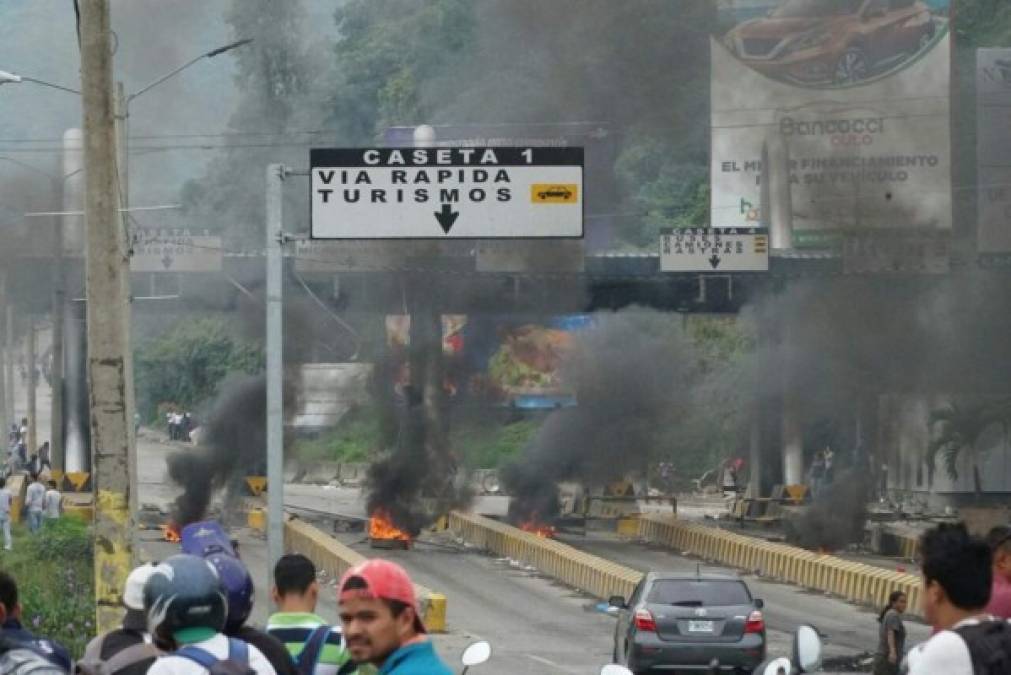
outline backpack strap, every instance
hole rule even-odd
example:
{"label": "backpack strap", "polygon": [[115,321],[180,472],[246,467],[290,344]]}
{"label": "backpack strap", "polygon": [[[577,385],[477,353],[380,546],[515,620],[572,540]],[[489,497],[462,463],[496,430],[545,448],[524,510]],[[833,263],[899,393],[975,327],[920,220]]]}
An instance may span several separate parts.
{"label": "backpack strap", "polygon": [[243,666],[249,666],[249,653],[248,644],[244,641],[229,637],[229,652],[228,659]]}
{"label": "backpack strap", "polygon": [[312,675],[315,669],[321,655],[327,639],[330,634],[332,628],[328,625],[322,625],[315,628],[310,634],[304,643],[303,648],[297,659],[296,665],[300,675]]}
{"label": "backpack strap", "polygon": [[[219,660],[216,656],[205,650],[191,645],[187,645],[176,651],[173,655],[193,661],[209,671]],[[231,645],[229,651],[231,656]]]}
{"label": "backpack strap", "polygon": [[111,674],[116,673],[133,665],[141,663],[145,660],[157,658],[162,655],[162,651],[152,644],[142,642],[123,649],[105,662],[105,671]]}
{"label": "backpack strap", "polygon": [[985,675],[990,674],[1005,673],[1010,659],[1009,652],[1011,648],[1011,625],[1006,621],[999,619],[995,620],[991,619],[973,625],[963,626],[954,630],[964,639],[968,649],[975,673]]}
{"label": "backpack strap", "polygon": [[97,662],[101,660],[101,653],[106,637],[109,633],[105,633],[94,638],[87,644],[85,652],[82,659],[91,662]]}

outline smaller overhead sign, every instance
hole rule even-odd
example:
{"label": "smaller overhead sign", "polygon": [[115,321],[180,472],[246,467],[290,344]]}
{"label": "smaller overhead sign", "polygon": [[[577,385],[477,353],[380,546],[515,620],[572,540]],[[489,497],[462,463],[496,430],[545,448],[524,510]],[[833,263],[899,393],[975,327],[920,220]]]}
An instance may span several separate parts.
{"label": "smaller overhead sign", "polygon": [[581,238],[583,234],[583,148],[575,147],[436,147],[428,148],[382,148],[312,149],[311,154],[311,237],[315,239]]}
{"label": "smaller overhead sign", "polygon": [[208,231],[170,228],[134,228],[131,233],[131,245],[132,253],[130,267],[132,272],[221,272],[223,255],[221,236],[211,236]]}
{"label": "smaller overhead sign", "polygon": [[843,269],[846,274],[887,273],[945,274],[950,271],[951,235],[950,230],[926,230],[912,231],[876,229],[862,232],[846,233],[843,245]]}
{"label": "smaller overhead sign", "polygon": [[663,230],[661,236],[660,269],[666,272],[740,272],[768,270],[769,237],[767,228],[739,228],[688,228]]}

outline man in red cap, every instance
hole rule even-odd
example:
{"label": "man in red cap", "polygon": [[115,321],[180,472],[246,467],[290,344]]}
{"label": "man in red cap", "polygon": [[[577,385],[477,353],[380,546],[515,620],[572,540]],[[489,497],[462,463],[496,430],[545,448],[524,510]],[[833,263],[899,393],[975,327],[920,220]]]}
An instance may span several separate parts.
{"label": "man in red cap", "polygon": [[339,612],[346,645],[352,659],[359,664],[370,663],[379,668],[380,675],[452,675],[452,671],[439,659],[427,634],[416,602],[413,584],[405,570],[394,562],[372,558],[346,571],[338,587]]}

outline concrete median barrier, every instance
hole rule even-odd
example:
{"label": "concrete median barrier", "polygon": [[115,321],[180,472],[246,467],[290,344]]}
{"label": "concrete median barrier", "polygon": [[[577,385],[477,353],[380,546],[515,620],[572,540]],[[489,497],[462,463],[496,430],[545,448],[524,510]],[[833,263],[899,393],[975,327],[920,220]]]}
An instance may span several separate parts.
{"label": "concrete median barrier", "polygon": [[449,516],[449,528],[466,541],[474,546],[534,567],[544,574],[599,598],[608,598],[614,594],[629,598],[643,574],[635,570],[589,554],[552,539],[542,537],[478,515],[453,512]]}
{"label": "concrete median barrier", "polygon": [[[300,553],[313,561],[318,570],[322,570],[331,578],[338,580],[350,568],[366,560],[367,558],[310,524],[294,518],[287,518],[285,524],[284,537],[286,551]],[[447,624],[446,620],[447,602],[446,596],[416,584],[415,590],[426,627],[431,633],[442,633],[446,631]]]}
{"label": "concrete median barrier", "polygon": [[670,516],[647,514],[639,518],[639,537],[646,541],[678,550],[685,554],[743,570],[751,573],[838,596],[852,602],[877,607],[885,606],[889,593],[897,589],[905,592],[909,601],[909,613],[919,614],[921,587],[918,576],[844,559],[830,554],[821,554],[786,544],[771,542],[702,524],[680,520]]}

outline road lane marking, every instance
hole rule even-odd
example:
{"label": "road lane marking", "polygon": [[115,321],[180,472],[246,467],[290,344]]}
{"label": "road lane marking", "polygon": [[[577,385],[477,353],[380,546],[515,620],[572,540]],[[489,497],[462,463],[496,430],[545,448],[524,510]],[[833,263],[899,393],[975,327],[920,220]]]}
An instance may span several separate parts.
{"label": "road lane marking", "polygon": [[552,661],[549,659],[532,654],[525,654],[528,658],[541,664],[556,668],[560,671],[575,674],[580,672],[580,671],[568,668]]}

